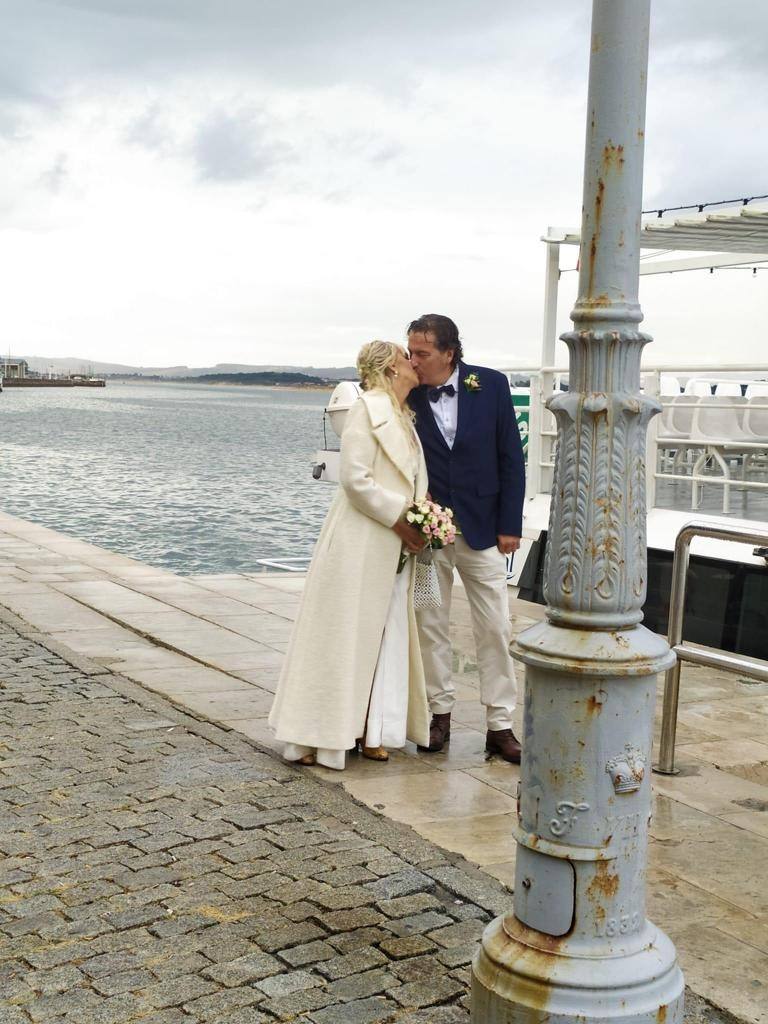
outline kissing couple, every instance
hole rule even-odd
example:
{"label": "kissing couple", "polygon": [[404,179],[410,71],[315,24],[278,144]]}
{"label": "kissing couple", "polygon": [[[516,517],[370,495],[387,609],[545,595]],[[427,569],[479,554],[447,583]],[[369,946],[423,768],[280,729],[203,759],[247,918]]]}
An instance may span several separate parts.
{"label": "kissing couple", "polygon": [[[456,694],[453,681],[449,618],[454,569],[459,572],[469,604],[480,680],[480,699],[486,710],[486,751],[514,764],[520,761],[521,747],[511,728],[517,688],[509,647],[511,634],[505,557],[519,548],[525,483],[524,455],[506,376],[495,370],[465,363],[457,325],[447,316],[428,313],[408,324],[406,349],[392,342],[374,341],[363,346],[356,358],[363,394],[349,410],[341,437],[340,484],[319,535],[268,721],[287,761],[344,769],[347,752],[358,750],[372,760],[387,761],[389,748],[402,748],[409,739],[423,751],[438,752],[449,742]],[[456,540],[431,553],[440,593],[439,607],[414,608],[414,557],[427,543],[408,510],[426,498],[455,514]]]}

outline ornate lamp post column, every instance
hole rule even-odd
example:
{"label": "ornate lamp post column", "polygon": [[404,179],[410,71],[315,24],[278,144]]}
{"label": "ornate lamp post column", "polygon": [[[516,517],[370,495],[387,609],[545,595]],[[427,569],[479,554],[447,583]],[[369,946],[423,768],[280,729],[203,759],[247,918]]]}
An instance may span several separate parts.
{"label": "ornate lamp post column", "polygon": [[546,620],[519,636],[517,655],[527,666],[514,911],[489,924],[473,966],[472,1019],[475,1024],[648,1022],[678,1024],[682,1020],[683,980],[672,944],[645,916],[645,867],[650,806],[650,758],[656,676],[674,661],[666,642],[640,625],[646,589],[645,440],[648,422],[660,406],[640,393],[640,357],[649,337],[638,330],[642,315],[638,302],[639,241],[650,0],[593,0],[579,296],[572,314],[575,329],[562,337],[570,349],[570,391],[549,400],[559,428],[545,571]]}

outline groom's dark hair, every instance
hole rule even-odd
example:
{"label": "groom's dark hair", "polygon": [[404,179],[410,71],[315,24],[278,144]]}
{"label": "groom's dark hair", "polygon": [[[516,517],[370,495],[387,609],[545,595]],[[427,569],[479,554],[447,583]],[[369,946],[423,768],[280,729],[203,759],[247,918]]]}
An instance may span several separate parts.
{"label": "groom's dark hair", "polygon": [[433,334],[435,347],[442,351],[451,351],[453,355],[453,364],[454,368],[463,356],[463,350],[457,326],[449,317],[438,314],[425,314],[409,323],[406,334],[417,333],[425,333],[429,332]]}

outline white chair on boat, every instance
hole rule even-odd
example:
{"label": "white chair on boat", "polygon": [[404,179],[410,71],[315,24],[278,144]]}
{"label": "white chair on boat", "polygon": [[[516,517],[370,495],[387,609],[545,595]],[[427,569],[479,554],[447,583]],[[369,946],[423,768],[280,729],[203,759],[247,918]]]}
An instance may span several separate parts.
{"label": "white chair on boat", "polygon": [[686,396],[707,397],[711,396],[712,390],[710,382],[694,378],[692,378],[686,382],[684,393]]}
{"label": "white chair on boat", "polygon": [[768,445],[768,388],[765,395],[753,395],[748,397],[745,402],[744,429],[745,434],[752,440]]}
{"label": "white chair on boat", "polygon": [[[745,430],[742,421],[742,410],[748,403],[742,396],[737,397],[701,399],[695,407],[692,430],[692,438],[699,441],[704,450],[694,464],[693,475],[692,508],[698,507],[701,482],[695,478],[703,473],[709,463],[715,464],[721,469],[721,476],[712,476],[712,482],[723,486],[723,512],[727,514],[730,510],[730,488],[734,485],[743,489],[748,486],[747,473],[751,460],[762,453],[761,444],[755,435]],[[730,463],[741,460],[741,484],[734,482]]]}
{"label": "white chair on boat", "polygon": [[697,403],[693,417],[692,434],[709,442],[727,444],[753,440],[745,434],[742,428],[740,407],[746,404],[746,400],[742,397],[739,389],[738,397],[717,396],[713,399],[703,398]]}
{"label": "white chair on boat", "polygon": [[679,395],[673,399],[671,409],[671,425],[678,436],[690,439],[693,429],[693,423],[696,406],[700,400],[698,396],[688,394]]}
{"label": "white chair on boat", "polygon": [[756,444],[764,446],[764,448],[752,452],[744,458],[743,476],[745,480],[748,470],[764,473],[768,458],[768,386],[764,395],[756,394],[746,398],[744,405],[744,409],[742,425],[745,436]]}
{"label": "white chair on boat", "polygon": [[677,377],[666,374],[661,374],[660,379],[660,386],[659,393],[661,397],[675,397],[681,395],[681,386]]}
{"label": "white chair on boat", "polygon": [[673,457],[680,448],[677,442],[687,440],[686,436],[677,432],[673,424],[672,417],[673,410],[671,400],[663,394],[659,396],[662,400],[662,409],[656,437],[656,441],[658,456],[658,468],[662,473],[671,458],[674,469],[674,461]]}
{"label": "white chair on boat", "polygon": [[742,397],[742,386],[736,381],[719,381],[715,387],[715,397]]}
{"label": "white chair on boat", "polygon": [[691,442],[692,429],[695,409],[700,400],[697,396],[679,394],[663,401],[662,408],[662,417],[657,437],[658,450],[662,453],[661,457],[662,465],[670,454],[674,453],[671,468],[673,473],[679,470],[683,457],[688,455],[691,449],[701,449],[701,443],[695,444]]}
{"label": "white chair on boat", "polygon": [[665,438],[669,439],[676,438],[682,438],[687,436],[677,431],[673,424],[673,407],[671,403],[663,402],[658,434],[660,438]]}

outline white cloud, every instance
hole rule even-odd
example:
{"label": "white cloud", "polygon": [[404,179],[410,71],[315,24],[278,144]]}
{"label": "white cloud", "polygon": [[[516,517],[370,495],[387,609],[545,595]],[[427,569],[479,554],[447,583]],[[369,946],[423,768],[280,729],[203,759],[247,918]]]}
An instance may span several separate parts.
{"label": "white cloud", "polygon": [[[406,321],[424,311],[448,311],[461,326],[471,357],[501,364],[536,358],[539,345],[544,257],[539,237],[549,224],[579,224],[589,8],[588,0],[559,0],[546,8],[499,0],[369,4],[288,0],[29,0],[23,5],[0,2],[6,28],[0,49],[0,269],[5,285],[0,330],[18,352],[151,364],[209,364],[215,361],[349,363],[358,344],[372,336],[401,337]],[[719,4],[680,0],[655,14],[648,110],[646,204],[659,206],[767,191],[768,146],[754,98],[766,85],[763,36],[746,30],[750,18],[765,18],[757,0],[740,0],[725,12]],[[735,274],[716,287],[699,274],[676,279],[674,288],[643,285],[647,327],[675,351],[700,342],[702,330],[720,338],[735,315],[718,312],[694,326],[688,310],[738,294],[737,321],[745,349],[760,355],[765,279]],[[563,330],[572,300],[563,299]]]}

